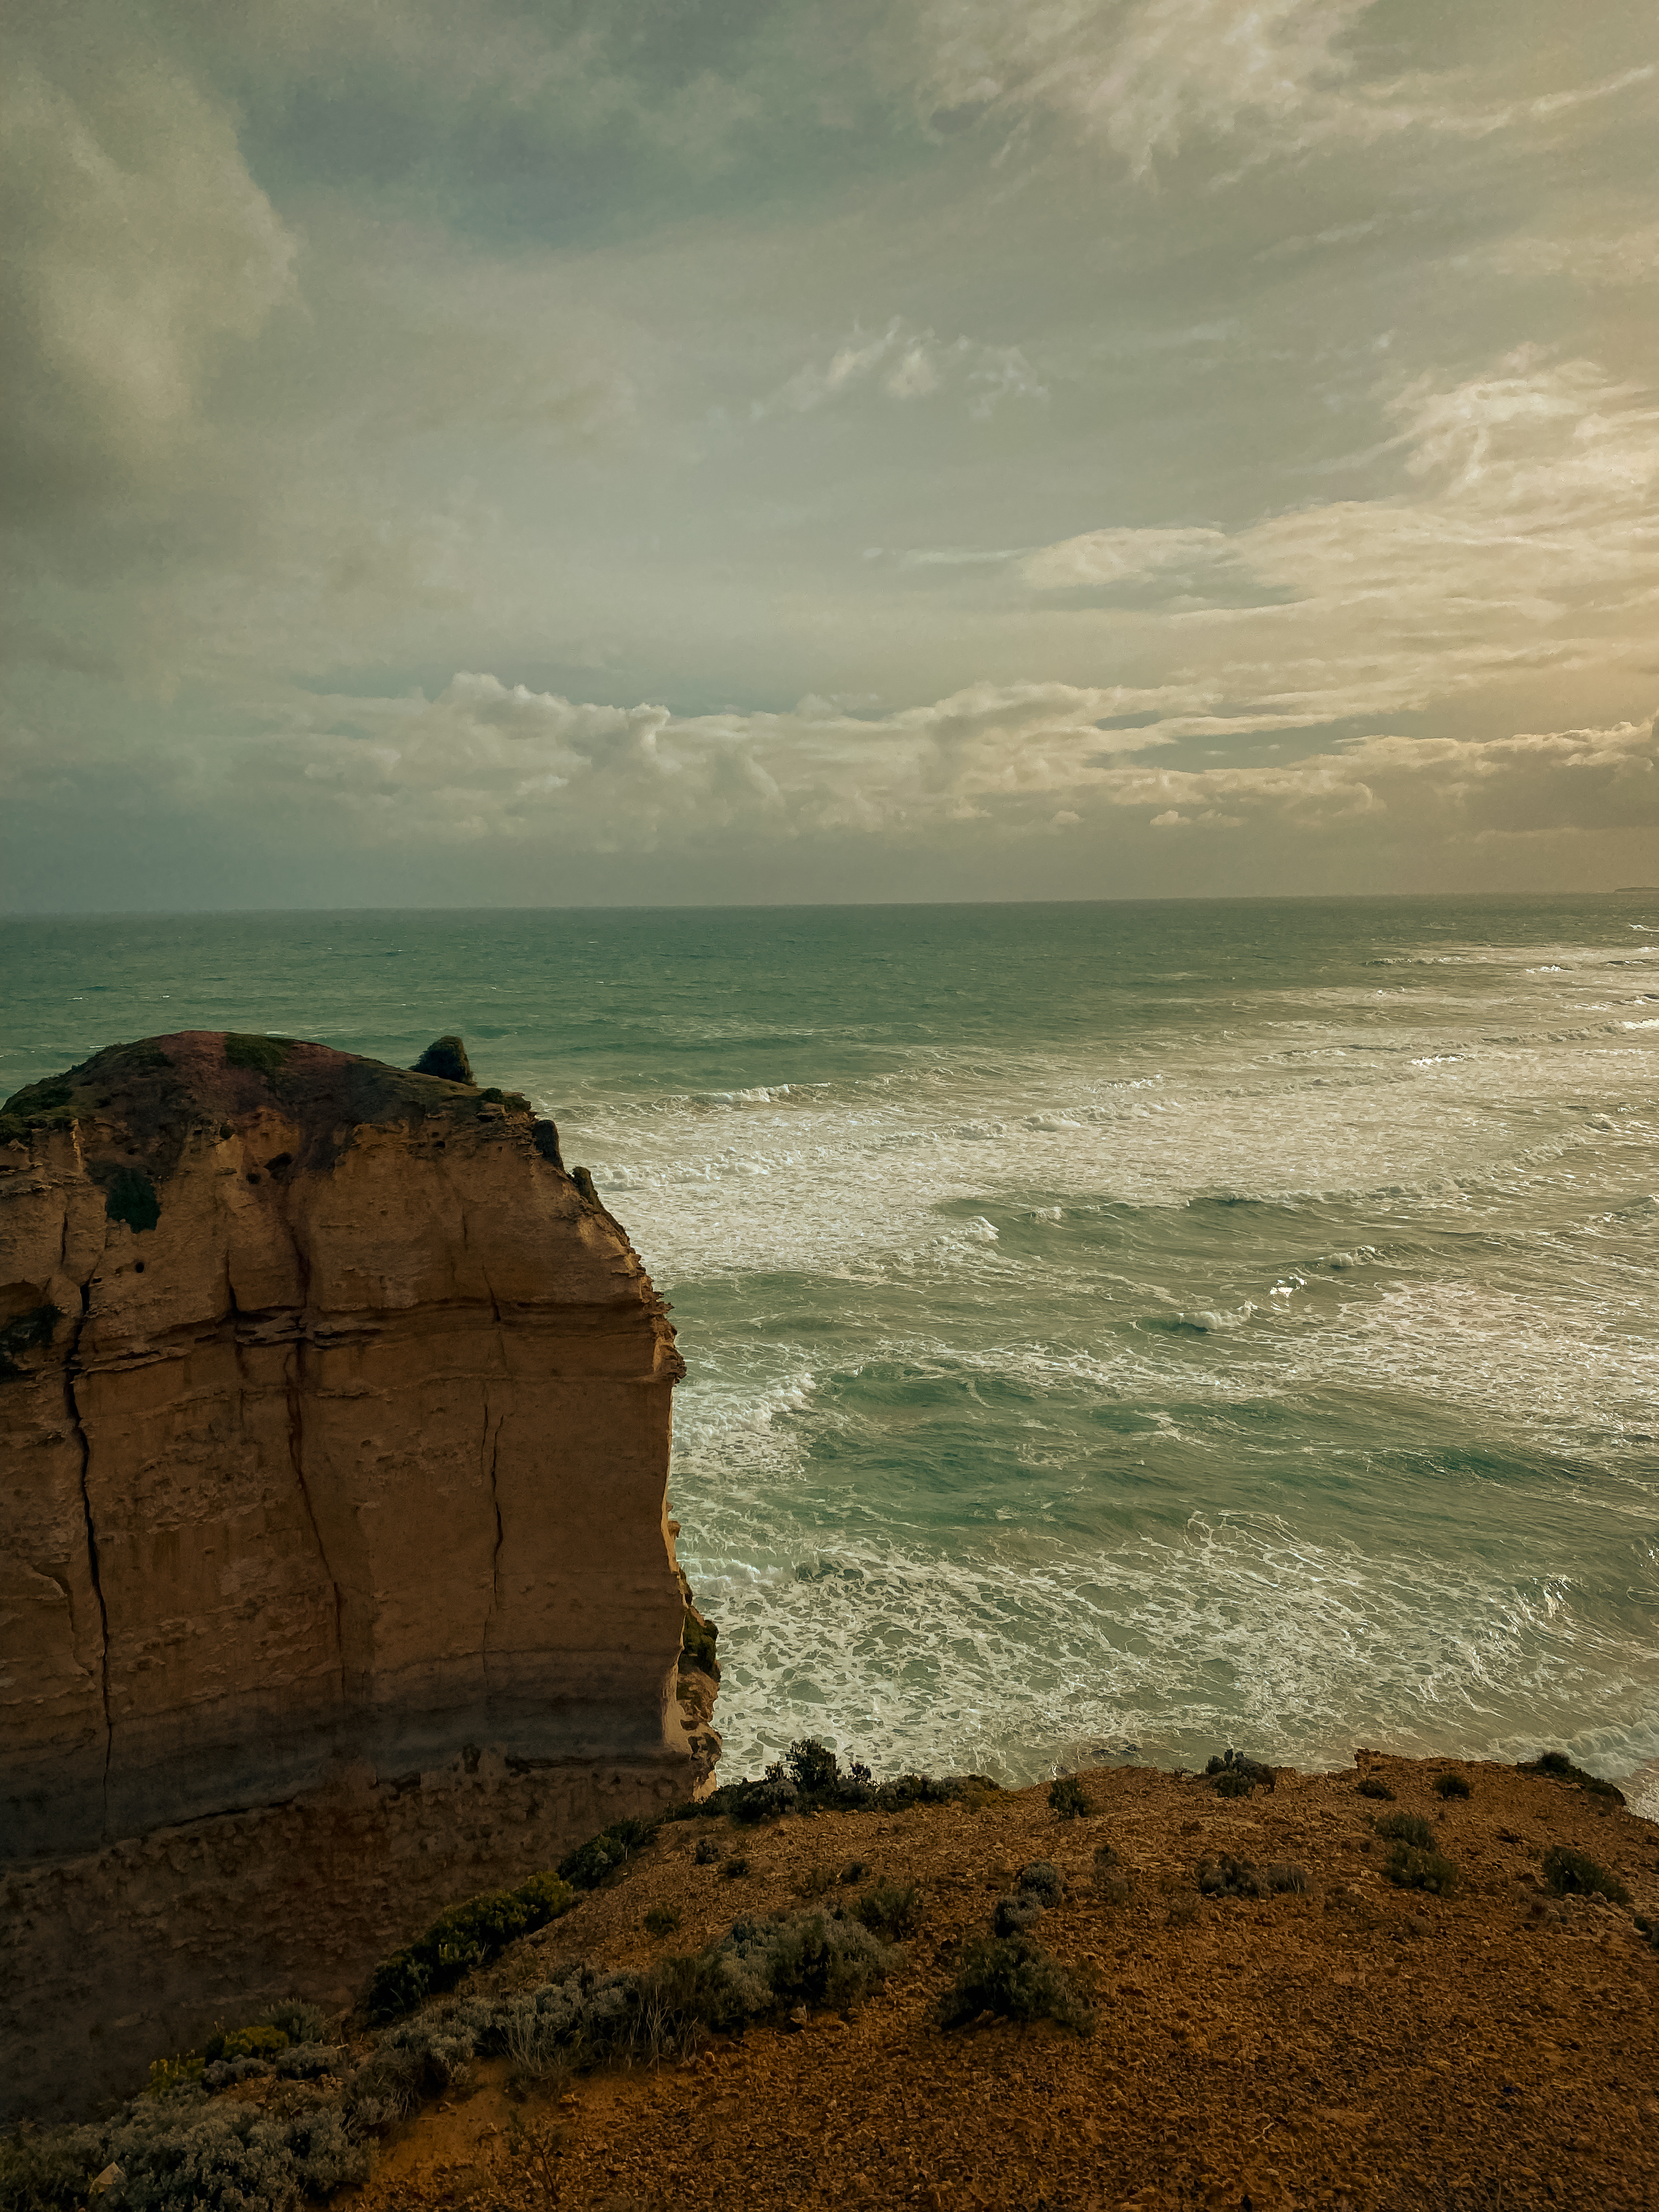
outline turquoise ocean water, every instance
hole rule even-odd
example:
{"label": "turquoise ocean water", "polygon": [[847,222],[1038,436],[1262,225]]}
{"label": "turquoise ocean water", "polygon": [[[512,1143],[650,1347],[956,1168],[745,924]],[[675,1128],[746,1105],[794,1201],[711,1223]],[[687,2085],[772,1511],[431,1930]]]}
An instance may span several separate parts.
{"label": "turquoise ocean water", "polygon": [[672,1497],[687,1571],[721,1626],[728,1775],[810,1731],[885,1766],[978,1767],[1014,1780],[1109,1756],[1187,1763],[1228,1742],[1304,1765],[1347,1759],[1354,1745],[1516,1758],[1557,1743],[1659,1810],[1659,895],[1580,898],[1309,901],[934,908],[401,913],[17,920],[0,923],[7,995],[0,1085],[7,1092],[109,1042],[189,1027],[270,1029],[407,1063],[441,1030],[465,1032],[481,1080],[524,1089],[552,1114],[673,1302],[690,1376],[678,1397]]}

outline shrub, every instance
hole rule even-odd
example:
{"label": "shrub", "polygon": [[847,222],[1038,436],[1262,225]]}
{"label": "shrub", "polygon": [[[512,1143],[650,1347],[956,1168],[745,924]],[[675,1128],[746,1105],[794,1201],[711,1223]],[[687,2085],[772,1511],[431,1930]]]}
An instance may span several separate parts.
{"label": "shrub", "polygon": [[714,1838],[704,1837],[697,1842],[693,1856],[695,1865],[708,1865],[718,1863],[724,1856],[723,1849]]}
{"label": "shrub", "polygon": [[725,1861],[720,1869],[721,1879],[734,1880],[746,1877],[750,1871],[749,1861],[745,1856],[735,1855]]}
{"label": "shrub", "polygon": [[850,1907],[854,1917],[872,1933],[892,1939],[911,1935],[921,1923],[923,1910],[921,1892],[917,1883],[898,1883],[882,1879]]}
{"label": "shrub", "polygon": [[870,1870],[866,1863],[857,1858],[848,1862],[842,1870],[839,1879],[843,1885],[854,1885],[866,1878]]}
{"label": "shrub", "polygon": [[1395,1793],[1376,1775],[1368,1774],[1358,1783],[1357,1794],[1368,1799],[1394,1802]]}
{"label": "shrub", "polygon": [[1213,1780],[1217,1794],[1225,1797],[1248,1796],[1258,1784],[1272,1791],[1276,1787],[1273,1769],[1231,1747],[1222,1753],[1212,1757],[1206,1765],[1206,1777]]}
{"label": "shrub", "polygon": [[1459,1885],[1459,1871],[1453,1863],[1432,1849],[1419,1849],[1403,1841],[1396,1843],[1382,1869],[1385,1878],[1399,1887],[1420,1889],[1446,1899],[1455,1894]]}
{"label": "shrub", "polygon": [[85,2203],[92,2179],[112,2163],[120,2168],[124,2181],[114,2201],[132,2212],[250,2212],[250,2207],[291,2207],[302,2194],[322,2197],[368,2178],[370,2159],[367,2148],[349,2136],[339,2111],[326,2107],[289,2120],[269,2117],[255,2105],[206,2103],[197,2091],[191,2099],[137,2100],[112,2119],[92,2126],[58,2130],[14,2141],[0,2150],[0,2204],[8,2212],[42,2212]]}
{"label": "shrub", "polygon": [[1087,1815],[1093,1811],[1092,1803],[1075,1775],[1055,1778],[1050,1787],[1048,1798],[1048,1806],[1063,1820],[1071,1820]]}
{"label": "shrub", "polygon": [[1468,1799],[1471,1794],[1468,1782],[1461,1773],[1448,1771],[1437,1777],[1432,1785],[1436,1794],[1443,1800]]}
{"label": "shrub", "polygon": [[1297,1863],[1272,1863],[1261,1869],[1262,1878],[1269,1890],[1275,1894],[1291,1893],[1305,1893],[1309,1887],[1309,1879],[1306,1870]]}
{"label": "shrub", "polygon": [[1267,1894],[1267,1887],[1254,1863],[1224,1855],[1201,1858],[1196,1871],[1197,1886],[1200,1895],[1256,1898]]}
{"label": "shrub", "polygon": [[750,1942],[749,1930],[755,1923],[737,1923],[723,1947],[741,1960],[759,1956],[779,2003],[786,2008],[802,2002],[844,2011],[856,2005],[884,1981],[897,1957],[859,1921],[849,1917],[815,1916],[763,1924]]}
{"label": "shrub", "polygon": [[1131,1887],[1130,1882],[1119,1866],[1117,1852],[1109,1843],[1103,1843],[1095,1852],[1092,1863],[1092,1884],[1096,1895],[1109,1905],[1120,1906],[1128,1902]]}
{"label": "shrub", "polygon": [[1000,1899],[994,1915],[993,1931],[999,1937],[1006,1937],[1022,1934],[1035,1926],[1042,1916],[1043,1907],[1038,1899],[1027,1894]]}
{"label": "shrub", "polygon": [[719,1631],[715,1625],[703,1619],[688,1605],[684,1616],[682,1649],[684,1655],[701,1670],[718,1679],[720,1672],[716,1650]]}
{"label": "shrub", "polygon": [[815,1899],[823,1896],[836,1885],[836,1877],[832,1869],[819,1865],[805,1870],[795,1878],[793,1887],[796,1893],[806,1899]]}
{"label": "shrub", "polygon": [[223,2059],[253,2058],[269,2061],[288,2048],[290,2039],[283,2030],[270,2023],[261,2023],[216,2034],[208,2042],[204,2055],[209,2063]]}
{"label": "shrub", "polygon": [[1554,1895],[1599,1895],[1613,1904],[1629,1904],[1631,1893],[1620,1880],[1589,1856],[1565,1846],[1555,1845],[1546,1853],[1541,1865],[1546,1884]]}
{"label": "shrub", "polygon": [[1026,2023],[1046,2017],[1083,2035],[1092,2032],[1093,2020],[1086,1994],[1054,1958],[1022,1936],[981,1939],[968,1946],[954,1984],[940,2001],[937,2018],[946,2029],[968,2024],[987,2013]]}
{"label": "shrub", "polygon": [[25,1376],[27,1370],[16,1363],[16,1355],[49,1346],[63,1312],[54,1305],[48,1304],[28,1309],[0,1326],[0,1379],[15,1379]]}
{"label": "shrub", "polygon": [[391,1955],[376,1968],[366,1992],[365,2007],[372,2021],[388,2021],[412,2009],[428,1996],[453,1987],[465,1973],[495,1957],[513,1940],[550,1923],[578,1902],[575,1890],[564,1881],[542,1873],[514,1889],[487,1893],[445,1911],[414,1943]]}
{"label": "shrub", "polygon": [[0,2205],[7,2212],[58,2212],[58,2208],[78,2207],[87,2202],[88,2183],[109,2161],[103,2157],[104,2130],[90,2125],[15,2134],[0,2140]]}
{"label": "shrub", "polygon": [[665,1905],[659,1905],[649,1909],[643,1917],[643,1924],[647,1933],[659,1939],[675,1930],[681,1925],[682,1915],[677,1908]]}
{"label": "shrub", "polygon": [[583,1891],[594,1889],[654,1838],[658,1823],[637,1818],[615,1823],[566,1856],[558,1864],[559,1880]]}
{"label": "shrub", "polygon": [[206,2063],[202,2054],[191,2052],[156,2059],[150,2063],[144,2094],[158,2099],[167,2097],[182,2089],[194,2089],[201,2081]]}
{"label": "shrub", "polygon": [[1296,1863],[1273,1863],[1261,1868],[1227,1855],[1200,1859],[1196,1873],[1197,1887],[1202,1895],[1259,1898],[1274,1894],[1306,1893],[1310,1883],[1305,1869]]}
{"label": "shrub", "polygon": [[738,1920],[719,1942],[696,1954],[669,1956],[644,1974],[597,1975],[589,1967],[575,1966],[536,1990],[517,1995],[483,2022],[484,2039],[514,2054],[530,2051],[542,2068],[559,2063],[589,2064],[633,2056],[654,2060],[690,2049],[702,2034],[736,2034],[750,2023],[807,2003],[848,2009],[881,1984],[896,1957],[855,1919],[834,1914]]}
{"label": "shrub", "polygon": [[471,1087],[476,1083],[461,1036],[451,1033],[440,1036],[428,1045],[414,1065],[412,1072]]}
{"label": "shrub", "polygon": [[[821,1810],[902,1812],[919,1805],[962,1804],[976,1810],[1001,1794],[1000,1786],[988,1778],[972,1775],[943,1778],[908,1772],[876,1784],[867,1766],[856,1760],[842,1771],[824,1747],[811,1740],[792,1747],[787,1760],[773,1763],[762,1780],[745,1779],[721,1787],[680,1816],[727,1816],[743,1824]],[[833,1770],[831,1779],[815,1778],[805,1788],[794,1778],[798,1759],[799,1771],[817,1778]]]}
{"label": "shrub", "polygon": [[296,1041],[258,1034],[226,1033],[223,1042],[224,1056],[227,1065],[258,1073],[269,1079],[281,1071]]}
{"label": "shrub", "polygon": [[1622,1805],[1626,1802],[1623,1794],[1613,1784],[1573,1764],[1564,1751],[1542,1752],[1534,1761],[1520,1763],[1517,1771],[1577,1784],[1590,1794]]}
{"label": "shrub", "polygon": [[739,1824],[750,1825],[794,1812],[799,1794],[795,1784],[784,1773],[781,1765],[773,1765],[761,1782],[747,1779],[717,1791],[705,1802],[709,1809],[726,1813]]}
{"label": "shrub", "polygon": [[281,2029],[293,2045],[320,2043],[326,2036],[330,2024],[328,2016],[319,2006],[295,1998],[288,1998],[268,2008],[262,2017],[262,2023]]}
{"label": "shrub", "polygon": [[834,1752],[814,1737],[791,1742],[784,1761],[790,1778],[801,1793],[812,1796],[830,1790],[840,1779],[839,1762]]}
{"label": "shrub", "polygon": [[346,2056],[341,2045],[319,2040],[289,2045],[275,2061],[274,2071],[282,2079],[313,2081],[339,2070]]}
{"label": "shrub", "polygon": [[1057,1870],[1049,1862],[1033,1862],[1022,1869],[1018,1877],[1018,1888],[1023,1894],[1035,1897],[1045,1908],[1057,1905],[1063,1897],[1063,1884]]}
{"label": "shrub", "polygon": [[124,1165],[114,1172],[105,1188],[106,1216],[112,1220],[127,1224],[137,1233],[145,1233],[155,1228],[161,1210],[158,1195],[149,1176],[139,1170]]}
{"label": "shrub", "polygon": [[1432,1830],[1427,1820],[1419,1815],[1401,1813],[1381,1816],[1374,1823],[1375,1832],[1383,1839],[1401,1843],[1425,1851],[1432,1850],[1435,1840]]}

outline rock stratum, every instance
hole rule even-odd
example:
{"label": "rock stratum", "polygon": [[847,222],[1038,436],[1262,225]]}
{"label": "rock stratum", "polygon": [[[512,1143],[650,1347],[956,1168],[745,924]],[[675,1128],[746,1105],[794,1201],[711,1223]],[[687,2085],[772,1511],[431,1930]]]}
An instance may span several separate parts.
{"label": "rock stratum", "polygon": [[[0,1656],[8,2050],[13,2098],[39,2111],[43,2075],[68,2072],[67,2095],[107,2085],[98,2038],[125,2013],[172,2039],[258,1986],[340,2000],[373,1958],[459,1889],[516,1878],[606,1820],[697,1794],[713,1771],[713,1644],[678,1567],[665,1504],[672,1386],[684,1371],[665,1305],[584,1171],[565,1172],[555,1128],[520,1098],[299,1042],[193,1031],[113,1048],[9,1101],[0,1125]],[[47,1985],[58,2020],[34,2016]]]}

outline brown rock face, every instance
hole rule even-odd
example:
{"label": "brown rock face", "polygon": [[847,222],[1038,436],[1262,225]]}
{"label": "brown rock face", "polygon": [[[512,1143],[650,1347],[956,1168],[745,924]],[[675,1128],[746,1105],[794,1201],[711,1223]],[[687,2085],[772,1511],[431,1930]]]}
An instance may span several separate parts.
{"label": "brown rock face", "polygon": [[[648,1797],[684,1797],[705,1783],[718,1748],[702,1697],[679,1706],[684,1596],[664,1513],[672,1385],[683,1371],[665,1310],[619,1226],[562,1169],[555,1131],[520,1101],[307,1044],[191,1032],[114,1048],[11,1101],[0,1127],[0,1711],[4,1789],[0,1859],[57,1862],[162,1827],[337,1792],[477,1768],[481,1747],[511,1775],[629,1773]],[[442,1858],[441,1819],[421,1850]],[[580,1819],[580,1786],[555,1826]]]}

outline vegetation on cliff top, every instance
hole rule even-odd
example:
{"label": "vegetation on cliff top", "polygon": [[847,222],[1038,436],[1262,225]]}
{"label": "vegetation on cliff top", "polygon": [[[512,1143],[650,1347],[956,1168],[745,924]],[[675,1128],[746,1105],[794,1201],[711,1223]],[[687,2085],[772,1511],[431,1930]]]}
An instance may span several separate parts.
{"label": "vegetation on cliff top", "polygon": [[[82,2128],[21,2130],[0,2148],[0,2212],[64,2212],[94,2200],[111,2212],[244,2212],[246,2206],[289,2207],[367,2175],[376,2136],[455,2084],[475,2056],[502,2056],[516,2095],[599,2066],[682,2057],[711,2038],[738,2044],[752,2025],[796,2025],[816,2007],[855,2011],[902,1960],[891,1940],[915,1932],[924,1906],[913,1870],[961,1863],[966,1823],[907,1823],[895,1879],[856,1859],[813,1863],[801,1851],[815,1814],[947,1805],[1008,1808],[1018,1828],[1060,1857],[984,1869],[999,1896],[990,1928],[970,1923],[934,1948],[953,1976],[943,1995],[925,1994],[927,2015],[954,2036],[981,2023],[1050,2021],[1085,2038],[1127,2000],[1150,2003],[1152,1975],[1140,1972],[1097,2015],[1094,1984],[1099,1961],[1070,1916],[1135,1909],[1113,1844],[1078,1864],[1076,1818],[1062,1802],[1037,1819],[1033,1790],[1021,1802],[983,1784],[911,1776],[879,1784],[807,1738],[763,1777],[651,1822],[617,1823],[530,1883],[459,1903],[376,1972],[374,1989],[394,2008],[422,1974],[428,2002],[413,2017],[392,2015],[349,2045],[330,2041],[317,2008],[295,2002],[219,2033],[199,2051],[157,2063],[149,2092],[110,2118]],[[465,1990],[452,1986],[515,1940],[638,1873],[634,1862],[677,1823],[721,1815],[757,1832],[751,1874],[789,1885],[781,1910],[749,1911],[692,1948],[611,1972],[580,1960],[550,1967],[528,1949],[509,1972]],[[1310,1931],[1337,1921],[1346,1946],[1389,1923],[1332,1868],[1315,1879],[1298,1865],[1253,1863],[1212,1852],[1199,1858],[1195,1889],[1172,1863],[1157,1875],[1168,1917],[1151,1897],[1139,1911],[1143,1942],[1176,1939],[1200,1917],[1224,1913],[1263,1942],[1287,1905]],[[1416,1894],[1395,1906],[1392,1941],[1428,1933],[1422,1911],[1445,1911],[1459,1872],[1433,1848],[1434,1828],[1421,1814],[1395,1813],[1349,1828],[1394,1845],[1384,1877]],[[1543,1855],[1540,1883],[1564,1902],[1529,1905],[1540,1927],[1582,1925],[1627,1897],[1619,1875],[1564,1842]],[[675,1869],[731,1864],[708,1834],[650,1869],[645,1925],[665,1942],[697,1894],[705,1911],[718,1891],[674,1890]],[[1184,1802],[1168,1814],[1164,1849],[1180,1850],[1208,1793],[1191,1777]],[[1492,1870],[1474,1859],[1462,1911],[1491,1915]],[[1095,1818],[1122,1785],[1146,1803],[1146,1786],[1125,1777],[1094,1777]],[[1659,1926],[1638,1914],[1632,1930],[1646,1960]],[[930,1911],[959,1910],[962,1884],[955,1874]],[[1486,1816],[1485,1849],[1522,1842]],[[582,1936],[590,1946],[617,1921],[602,1907]],[[1494,1812],[1502,1784],[1482,1781],[1478,1805]],[[1577,1815],[1613,1839],[1599,1803]],[[1175,2014],[1176,2040],[1200,2038],[1183,2010]],[[1449,1817],[1465,1837],[1483,1810]],[[1139,1825],[1125,1848],[1144,1855],[1148,1838]],[[640,1905],[629,1898],[623,1917],[637,1930]],[[754,1792],[769,1793],[770,1813],[756,1816]],[[1042,1941],[1046,1923],[1062,1931],[1053,1952]],[[1327,1791],[1334,1816],[1346,1783]]]}
{"label": "vegetation on cliff top", "polygon": [[459,1034],[448,1033],[440,1036],[428,1045],[413,1065],[412,1072],[467,1085],[474,1085],[475,1079],[463,1038]]}
{"label": "vegetation on cliff top", "polygon": [[[366,2051],[289,2039],[318,2024],[313,2008],[281,2006],[260,2021],[216,2035],[206,2051],[156,2063],[148,2091],[107,2120],[76,2128],[21,2131],[0,2149],[0,2212],[70,2212],[94,2191],[105,2212],[243,2212],[252,2207],[285,2208],[368,2177],[374,2139],[431,2096],[441,2094],[474,2056],[507,2054],[529,2075],[683,2056],[711,2034],[729,2036],[805,2006],[851,2012],[882,1984],[902,1957],[878,1931],[896,1917],[914,1924],[910,1899],[883,1893],[879,1884],[868,1898],[830,1910],[740,1917],[700,1952],[666,1957],[646,1971],[605,1973],[579,1963],[501,1998],[462,1997],[384,2029]],[[457,1906],[398,1959],[465,1972],[461,1956],[480,1964],[489,1946],[532,1927],[543,1905],[567,1911],[574,1893],[546,1875],[535,1882]],[[271,2076],[316,2087],[303,2113],[284,2115],[214,2100],[217,2090]]]}

